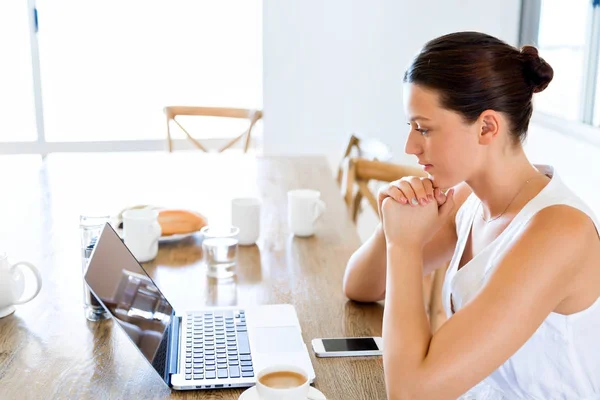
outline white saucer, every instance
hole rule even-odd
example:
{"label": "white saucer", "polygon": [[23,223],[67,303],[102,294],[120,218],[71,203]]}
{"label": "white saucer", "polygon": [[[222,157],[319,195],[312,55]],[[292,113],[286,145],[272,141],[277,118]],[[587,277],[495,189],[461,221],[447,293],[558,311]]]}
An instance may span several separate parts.
{"label": "white saucer", "polygon": [[[177,242],[192,236],[200,234],[200,230],[198,231],[182,234],[176,234],[165,236],[163,236],[159,237],[159,242],[160,244]],[[122,239],[123,236],[123,230],[121,229],[116,229],[117,232]]]}
{"label": "white saucer", "polygon": [[[238,400],[260,400],[255,385],[242,393]],[[309,397],[306,399],[314,400],[326,400],[324,394],[314,387],[310,386],[309,393]]]}
{"label": "white saucer", "polygon": [[195,235],[200,233],[199,232],[201,231],[195,231],[197,232],[193,232],[184,234],[175,234],[167,236],[161,236],[159,239],[159,243],[167,243],[176,242]]}

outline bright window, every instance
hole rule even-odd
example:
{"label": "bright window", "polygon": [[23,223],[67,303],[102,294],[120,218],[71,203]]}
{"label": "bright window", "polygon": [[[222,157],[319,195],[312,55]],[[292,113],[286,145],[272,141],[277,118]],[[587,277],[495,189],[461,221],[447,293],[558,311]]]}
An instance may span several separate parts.
{"label": "bright window", "polygon": [[583,75],[585,71],[584,63],[589,15],[592,9],[589,0],[542,0],[541,4],[538,43],[540,54],[554,69],[554,76],[553,80],[545,91],[536,96],[536,109],[557,116],[570,120],[581,120]]}
{"label": "bright window", "polygon": [[258,0],[189,0],[156,2],[144,0],[107,0],[99,1],[61,0],[38,0],[40,19],[39,45],[46,140],[51,141],[87,141],[161,139],[166,137],[166,125],[163,107],[170,105],[196,105],[253,108],[262,108],[262,2]]}
{"label": "bright window", "polygon": [[[596,126],[600,127],[600,69],[599,67],[598,72],[597,81],[595,103],[594,120],[593,124]],[[599,51],[599,56],[598,63],[600,66],[600,53]]]}
{"label": "bright window", "polygon": [[31,59],[30,29],[27,2],[26,0],[0,0],[0,52],[1,56],[0,69],[0,142],[33,141],[37,139]]}

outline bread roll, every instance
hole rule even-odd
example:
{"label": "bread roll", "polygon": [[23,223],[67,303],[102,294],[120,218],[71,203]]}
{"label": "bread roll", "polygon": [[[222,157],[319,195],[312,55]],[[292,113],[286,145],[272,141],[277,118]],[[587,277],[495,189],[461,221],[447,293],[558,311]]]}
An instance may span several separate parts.
{"label": "bread roll", "polygon": [[167,236],[177,234],[183,234],[195,232],[207,225],[207,221],[205,217],[197,213],[185,210],[173,210],[168,209],[159,211],[158,221],[161,227],[163,236]]}

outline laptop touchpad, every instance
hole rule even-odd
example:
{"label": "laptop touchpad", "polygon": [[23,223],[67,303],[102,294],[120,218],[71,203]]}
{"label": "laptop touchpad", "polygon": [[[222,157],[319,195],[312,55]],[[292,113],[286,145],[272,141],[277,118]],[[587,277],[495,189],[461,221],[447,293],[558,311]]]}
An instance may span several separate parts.
{"label": "laptop touchpad", "polygon": [[256,345],[255,350],[261,353],[273,353],[296,352],[304,351],[305,347],[299,330],[297,327],[279,327],[265,328],[254,328],[252,331],[252,342]]}

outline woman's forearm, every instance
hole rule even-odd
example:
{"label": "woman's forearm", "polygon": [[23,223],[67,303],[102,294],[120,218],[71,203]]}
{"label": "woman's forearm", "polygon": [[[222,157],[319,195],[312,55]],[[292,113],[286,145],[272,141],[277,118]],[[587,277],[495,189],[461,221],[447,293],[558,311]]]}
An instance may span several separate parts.
{"label": "woman's forearm", "polygon": [[422,251],[418,246],[408,245],[387,245],[387,278],[383,327],[384,354],[383,358],[387,389],[391,399],[396,398],[404,398],[403,394],[414,393],[414,386],[420,383],[411,381],[411,377],[425,359],[431,339],[430,327],[425,310],[421,283],[422,279],[422,266],[423,260]]}
{"label": "woman's forearm", "polygon": [[367,302],[382,300],[385,294],[386,270],[386,246],[385,237],[381,225],[378,225],[373,235],[353,254],[348,262],[345,273],[343,287],[344,292],[347,297],[353,300]]}

